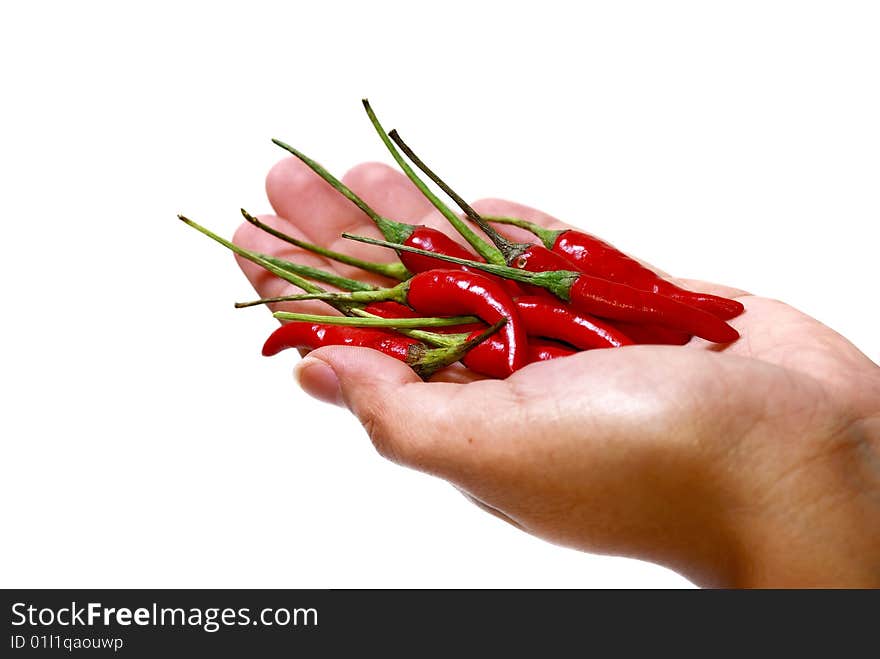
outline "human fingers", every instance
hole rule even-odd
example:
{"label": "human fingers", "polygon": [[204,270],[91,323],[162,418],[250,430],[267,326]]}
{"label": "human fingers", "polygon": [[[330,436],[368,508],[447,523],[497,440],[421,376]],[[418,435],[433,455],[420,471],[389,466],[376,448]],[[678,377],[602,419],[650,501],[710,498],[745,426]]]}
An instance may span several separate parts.
{"label": "human fingers", "polygon": [[463,406],[461,397],[463,389],[486,384],[484,403],[491,405],[491,392],[496,381],[467,384],[439,382],[424,383],[406,364],[373,350],[346,346],[330,346],[313,351],[297,365],[296,374],[299,383],[307,393],[321,400],[348,407],[361,422],[378,452],[392,461],[455,481],[462,481],[462,473],[472,468],[482,453],[482,442],[474,443],[474,437],[480,433],[478,420],[480,416],[473,405]]}
{"label": "human fingers", "polygon": [[[269,172],[266,182],[266,190],[271,204],[278,214],[300,228],[314,243],[364,259],[381,262],[394,261],[393,253],[380,248],[341,239],[341,233],[349,232],[380,238],[379,230],[367,214],[297,158],[288,158],[277,163]],[[340,184],[346,186],[379,214],[396,221],[398,217],[418,217],[424,207],[409,183],[403,176],[385,165],[374,163],[367,163],[355,167],[341,179]],[[357,270],[342,265],[337,269],[344,274],[351,274]]]}
{"label": "human fingers", "polygon": [[380,215],[399,222],[414,224],[427,212],[431,205],[428,200],[404,174],[383,163],[365,162],[352,167],[344,176],[342,181],[365,201],[374,210]]}
{"label": "human fingers", "polygon": [[290,157],[277,162],[269,171],[265,184],[267,196],[276,214],[286,219],[292,224],[300,227],[311,240],[325,246],[337,238],[339,234],[362,221],[369,221],[362,212],[298,158]]}

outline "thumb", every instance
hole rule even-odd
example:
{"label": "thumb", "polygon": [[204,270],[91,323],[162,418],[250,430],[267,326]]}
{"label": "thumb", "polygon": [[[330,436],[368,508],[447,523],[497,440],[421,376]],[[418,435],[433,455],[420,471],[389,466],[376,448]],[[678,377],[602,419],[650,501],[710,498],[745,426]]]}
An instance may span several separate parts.
{"label": "thumb", "polygon": [[328,346],[309,353],[296,367],[295,376],[304,390],[319,400],[347,407],[358,417],[378,452],[392,461],[436,474],[440,462],[448,462],[454,443],[441,441],[448,418],[443,411],[451,397],[450,389],[465,385],[446,383],[425,383],[404,363],[374,350],[347,346]]}
{"label": "thumb", "polygon": [[294,370],[294,377],[305,392],[321,401],[345,407],[350,407],[346,394],[358,399],[364,388],[371,389],[377,392],[420,381],[418,377],[408,366],[397,360],[370,349],[342,346],[329,346],[309,352],[297,365]]}

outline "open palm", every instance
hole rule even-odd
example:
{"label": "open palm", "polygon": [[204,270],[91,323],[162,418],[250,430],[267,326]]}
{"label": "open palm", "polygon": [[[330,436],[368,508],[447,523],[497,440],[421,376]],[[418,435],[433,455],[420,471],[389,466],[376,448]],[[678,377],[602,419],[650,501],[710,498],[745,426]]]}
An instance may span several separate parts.
{"label": "open palm", "polygon": [[[780,302],[702,281],[676,280],[685,287],[740,299],[747,311],[732,322],[743,338],[723,348],[694,338],[686,347],[644,346],[589,351],[550,362],[532,364],[503,381],[478,378],[461,367],[448,369],[425,384],[400,362],[369,349],[330,347],[311,352],[299,367],[300,382],[314,396],[348,406],[361,420],[378,450],[388,458],[447,479],[481,507],[533,534],[584,550],[638,557],[671,566],[699,583],[711,585],[823,585],[880,583],[880,369],[845,339],[817,321]],[[270,170],[266,191],[276,214],[261,220],[307,240],[376,261],[389,259],[388,251],[339,239],[342,231],[379,236],[370,220],[296,159],[286,159]],[[447,230],[447,224],[403,175],[381,164],[363,164],[350,171],[343,181],[385,217]],[[364,279],[365,273],[311,255],[244,224],[234,239],[243,246]],[[567,226],[533,209],[497,199],[474,203],[480,213],[521,217],[551,228]],[[239,260],[242,269],[263,298],[293,293],[294,288],[249,262]],[[276,308],[329,312],[321,302],[280,303]],[[531,239],[529,235],[510,227],[514,239]]]}

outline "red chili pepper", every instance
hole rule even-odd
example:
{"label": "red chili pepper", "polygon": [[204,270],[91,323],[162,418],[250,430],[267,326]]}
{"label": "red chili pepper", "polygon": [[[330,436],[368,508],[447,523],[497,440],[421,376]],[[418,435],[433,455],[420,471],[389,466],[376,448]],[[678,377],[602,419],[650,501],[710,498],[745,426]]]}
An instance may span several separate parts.
{"label": "red chili pepper", "polygon": [[[534,272],[557,270],[574,270],[608,279],[614,276],[613,269],[603,268],[603,258],[597,258],[596,270],[583,266],[573,266],[568,261],[570,254],[561,255],[551,250],[551,242],[545,241],[545,247],[511,242],[496,231],[462,198],[421,160],[396,132],[392,131],[389,135],[414,164],[450,196],[467,216],[479,226],[501,252],[507,265],[517,265],[522,269]],[[634,288],[657,293],[663,292],[680,297],[696,307],[705,306],[709,311],[724,319],[730,318],[742,312],[743,306],[735,301],[708,295],[692,293],[663,280],[654,273],[605,243],[600,243],[606,258],[610,259],[616,251],[618,261],[625,259],[639,267],[641,274],[635,276],[632,267],[627,270],[633,280],[625,282]],[[541,236],[539,232],[548,232],[539,226],[535,234]],[[651,287],[645,284],[645,278],[650,276]],[[719,331],[716,335],[721,336],[726,333]],[[485,268],[486,272],[498,272]]]}
{"label": "red chili pepper", "polygon": [[[583,350],[597,348],[618,347],[635,344],[623,331],[583,313],[577,313],[558,300],[535,296],[521,296],[516,298],[517,310],[524,323],[529,337],[540,336],[563,341]],[[530,343],[535,342],[530,337]]]}
{"label": "red chili pepper", "polygon": [[704,310],[724,320],[736,317],[744,311],[744,307],[739,301],[709,294],[690,291],[675,285],[608,243],[592,235],[576,230],[551,230],[530,222],[516,218],[487,218],[491,221],[515,225],[532,232],[541,240],[545,248],[575,264],[580,272],[625,284],[641,290],[651,291]]}
{"label": "red chili pepper", "polygon": [[[466,248],[441,231],[425,226],[417,226],[403,243],[427,251],[450,255],[465,259],[482,260]],[[450,269],[448,265],[436,259],[416,254],[401,252],[400,259],[410,272],[417,273],[439,268]]]}
{"label": "red chili pepper", "polygon": [[689,333],[660,326],[626,322],[622,321],[608,321],[615,327],[622,331],[633,340],[636,344],[651,345],[684,345],[689,342],[692,337]]}
{"label": "red chili pepper", "polygon": [[574,308],[600,316],[629,322],[653,324],[690,333],[716,343],[729,343],[739,338],[739,333],[716,316],[705,311],[649,291],[639,290],[626,285],[580,273],[569,287],[570,303]]}
{"label": "red chili pepper", "polygon": [[540,361],[546,361],[557,358],[577,354],[577,351],[571,348],[552,341],[538,338],[533,338],[529,340],[529,363]]}
{"label": "red chili pepper", "polygon": [[473,332],[464,340],[454,341],[442,347],[430,348],[416,339],[380,329],[338,325],[329,320],[325,323],[293,322],[283,325],[274,331],[264,344],[262,354],[269,357],[289,348],[312,349],[330,345],[344,345],[371,348],[404,362],[423,378],[427,378],[438,370],[464,358],[474,349],[479,347],[497,331],[506,321],[496,323],[489,327],[483,327]]}
{"label": "red chili pepper", "polygon": [[[425,226],[417,226],[402,244],[431,252],[469,260],[482,261],[481,257],[476,255],[441,231]],[[445,263],[437,259],[412,253],[400,252],[399,256],[401,261],[411,273],[424,272],[435,269],[458,269],[469,271],[466,266],[452,268],[449,263]],[[498,281],[513,295],[518,295],[523,291],[517,282],[488,276]]]}
{"label": "red chili pepper", "polygon": [[506,318],[507,322],[502,330],[508,349],[506,364],[509,375],[527,363],[527,342],[525,328],[519,316],[513,299],[500,283],[486,277],[480,273],[449,270],[433,270],[418,274],[404,284],[409,286],[406,296],[408,304],[417,311],[429,315],[449,316],[464,313],[475,315],[490,324]]}
{"label": "red chili pepper", "polygon": [[276,329],[265,342],[261,352],[265,356],[272,356],[285,349],[313,349],[330,345],[348,345],[372,348],[406,363],[415,362],[424,353],[424,345],[419,341],[391,332],[382,330],[300,322],[290,322]]}
{"label": "red chili pepper", "polygon": [[[461,360],[464,365],[476,373],[491,377],[504,378],[509,375],[507,363],[507,342],[501,338],[493,336],[476,346]],[[526,364],[577,354],[577,350],[550,341],[539,339],[529,339]]]}
{"label": "red chili pepper", "polygon": [[[418,167],[448,195],[449,195],[471,220],[475,222],[492,241],[504,256],[504,260],[509,265],[525,254],[531,253],[535,258],[534,266],[538,267],[538,261],[542,258],[549,263],[545,266],[549,268],[551,249],[553,245],[542,237],[545,243],[544,247],[513,243],[499,234],[465,201],[425,164],[399,136],[396,131],[392,131],[389,135],[414,164]],[[632,281],[632,288],[657,294],[653,286],[662,287],[672,294],[687,297],[688,302],[697,305],[710,305],[715,314],[728,318],[742,312],[743,306],[736,301],[705,295],[691,293],[667,283],[660,284],[656,282],[665,282],[654,273],[634,262],[652,278],[652,285],[649,289],[643,285],[643,280]],[[667,314],[661,313],[665,320],[656,323],[667,327],[669,322],[673,321],[676,315],[681,316],[681,321],[689,324],[693,322],[702,327],[713,336],[720,337],[724,336],[731,337],[738,334],[731,328],[725,325],[726,331],[717,325],[713,331],[711,324],[704,320],[701,324],[697,322],[698,317],[689,315],[685,312],[680,310],[678,314],[671,313]],[[657,312],[666,307],[665,303],[642,297],[633,298],[632,302],[651,303]],[[612,254],[615,249],[605,243],[601,244],[606,256]],[[495,274],[500,274],[499,270],[493,270],[486,266],[478,269]],[[538,227],[537,235],[542,236],[540,232],[549,233],[542,227]],[[570,266],[554,268],[554,270],[572,270]],[[609,275],[599,272],[595,274],[607,279]],[[582,297],[583,291],[579,290],[574,297]],[[619,256],[634,261],[619,252]],[[582,271],[586,269],[582,266],[574,271]],[[601,267],[602,258],[596,266]],[[678,329],[689,329],[685,327],[674,327]],[[595,303],[596,299],[591,299],[590,303]],[[624,301],[622,306],[630,306]],[[561,261],[557,259],[557,263],[561,265]],[[734,340],[728,337],[727,341]],[[520,226],[531,227],[522,224]],[[570,254],[565,257],[571,258]],[[571,233],[568,231],[560,233]],[[516,281],[524,281],[520,279]]]}
{"label": "red chili pepper", "polygon": [[[526,246],[524,244],[521,248],[507,254],[510,256],[508,266],[531,272],[540,272],[566,270],[573,271],[580,271],[579,267],[564,257],[549,250],[539,245]],[[530,294],[550,297],[545,289],[538,286],[532,286],[523,283],[521,287]]]}
{"label": "red chili pepper", "polygon": [[[507,363],[507,341],[497,336],[492,336],[474,347],[462,358],[461,362],[475,373],[497,378],[506,378],[510,373],[510,368]],[[421,315],[400,302],[375,302],[364,307],[365,311],[381,318],[417,318]],[[459,325],[455,327],[436,327],[431,330],[438,334],[443,334],[457,332],[469,332],[473,334],[479,332],[482,326],[468,325]],[[543,354],[536,354],[533,340],[529,338],[529,356],[527,361],[530,364]],[[550,359],[548,349],[543,359]]]}
{"label": "red chili pepper", "polygon": [[569,230],[560,233],[552,247],[553,251],[564,255],[570,260],[576,263],[581,271],[606,278],[644,290],[652,291],[709,312],[724,320],[736,317],[744,311],[744,306],[739,301],[709,294],[686,290],[661,277],[629,256],[604,242],[588,234],[573,230]]}
{"label": "red chili pepper", "polygon": [[373,302],[365,306],[363,310],[371,314],[383,318],[415,318],[421,315],[405,305],[395,301],[387,300],[388,301]]}
{"label": "red chili pepper", "polygon": [[[570,270],[561,270],[533,273],[510,267],[464,260],[438,255],[439,259],[469,266],[474,269],[509,278],[522,283],[541,286],[563,300],[568,301],[573,309],[597,316],[624,321],[658,325],[687,332],[717,343],[728,343],[737,339],[740,333],[717,317],[705,311],[649,291],[639,290],[626,285]],[[379,240],[348,234],[342,236],[362,242],[406,251],[414,248]],[[358,295],[369,295],[369,291]]]}
{"label": "red chili pepper", "polygon": [[[289,296],[287,300],[322,299],[334,304],[363,303],[369,304],[378,302],[393,301],[408,305],[423,316],[441,316],[474,315],[490,325],[502,320],[507,320],[502,332],[508,345],[507,366],[507,376],[524,365],[527,359],[527,335],[513,299],[499,282],[478,272],[459,270],[432,270],[418,274],[392,288],[346,293],[330,293]],[[403,251],[417,249],[398,244]],[[466,265],[474,264],[483,265],[478,262],[466,261]],[[432,253],[419,250],[423,254],[431,257]],[[396,313],[392,307],[389,313]]]}

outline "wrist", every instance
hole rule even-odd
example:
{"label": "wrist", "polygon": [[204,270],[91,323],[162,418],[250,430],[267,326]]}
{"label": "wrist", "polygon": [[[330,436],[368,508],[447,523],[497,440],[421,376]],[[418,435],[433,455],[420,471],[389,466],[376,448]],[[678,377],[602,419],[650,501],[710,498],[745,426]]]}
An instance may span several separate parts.
{"label": "wrist", "polygon": [[880,587],[880,422],[880,418],[864,417],[837,425],[845,429],[810,441],[821,448],[779,475],[768,487],[752,489],[748,505],[739,505],[731,516],[738,549],[725,580],[731,587],[839,587],[872,588]]}

